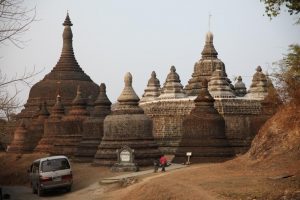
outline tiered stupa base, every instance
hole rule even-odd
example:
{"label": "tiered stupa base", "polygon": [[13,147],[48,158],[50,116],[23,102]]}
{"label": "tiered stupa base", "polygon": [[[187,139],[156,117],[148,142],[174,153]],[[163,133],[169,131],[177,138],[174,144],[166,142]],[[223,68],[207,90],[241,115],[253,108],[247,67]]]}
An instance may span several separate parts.
{"label": "tiered stupa base", "polygon": [[191,152],[192,154],[190,161],[192,163],[216,162],[224,161],[233,158],[235,154],[232,148],[228,143],[227,139],[223,138],[217,138],[213,139],[196,139],[198,140],[193,139],[187,140],[185,141],[186,145],[182,144],[179,145],[181,145],[178,149],[172,162],[177,163],[185,163],[187,160],[187,152]]}
{"label": "tiered stupa base", "polygon": [[97,137],[91,138],[93,137],[88,137],[90,138],[83,138],[78,146],[76,150],[74,161],[76,162],[80,162],[87,163],[92,162],[97,151],[101,138]]}
{"label": "tiered stupa base", "polygon": [[120,149],[126,145],[127,146],[134,150],[134,162],[138,164],[138,166],[146,166],[153,165],[153,161],[157,159],[161,156],[161,154],[156,143],[154,142],[153,138],[147,138],[139,139],[131,138],[127,138],[127,140],[121,139],[116,139],[110,138],[112,139],[108,139],[102,140],[101,144],[99,147],[99,149],[96,154],[94,160],[93,165],[98,165],[111,166],[115,164],[117,160],[117,154],[115,150]]}
{"label": "tiered stupa base", "polygon": [[69,135],[60,135],[60,136],[56,138],[53,149],[51,152],[51,154],[57,155],[61,155],[72,156],[74,155],[77,149],[78,144],[80,143],[81,139],[82,136],[78,135],[71,135],[67,134]]}

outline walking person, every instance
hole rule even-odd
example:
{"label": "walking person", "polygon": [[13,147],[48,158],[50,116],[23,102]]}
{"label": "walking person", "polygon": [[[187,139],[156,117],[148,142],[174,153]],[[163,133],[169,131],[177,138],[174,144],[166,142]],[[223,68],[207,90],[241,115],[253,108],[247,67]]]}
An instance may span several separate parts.
{"label": "walking person", "polygon": [[160,164],[162,168],[162,170],[160,171],[165,172],[165,168],[167,164],[167,159],[163,154],[160,159]]}

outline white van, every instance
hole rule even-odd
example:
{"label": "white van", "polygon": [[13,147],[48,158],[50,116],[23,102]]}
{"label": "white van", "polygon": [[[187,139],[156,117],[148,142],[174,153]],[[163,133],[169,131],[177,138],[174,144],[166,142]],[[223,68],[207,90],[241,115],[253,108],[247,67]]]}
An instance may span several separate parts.
{"label": "white van", "polygon": [[48,190],[56,188],[65,188],[69,192],[71,189],[73,182],[73,178],[69,160],[66,156],[50,156],[52,157],[47,157],[36,160],[33,162],[28,171],[29,173],[30,182],[32,189],[33,193],[37,193],[40,196],[42,196],[45,190]]}

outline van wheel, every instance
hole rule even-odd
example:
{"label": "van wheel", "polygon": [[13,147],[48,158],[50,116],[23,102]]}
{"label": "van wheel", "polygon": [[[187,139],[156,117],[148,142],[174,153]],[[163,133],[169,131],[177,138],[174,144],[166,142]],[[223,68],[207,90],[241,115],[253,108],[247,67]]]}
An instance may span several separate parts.
{"label": "van wheel", "polygon": [[43,196],[44,192],[40,186],[39,184],[38,187],[37,192],[38,196],[41,196],[39,197]]}

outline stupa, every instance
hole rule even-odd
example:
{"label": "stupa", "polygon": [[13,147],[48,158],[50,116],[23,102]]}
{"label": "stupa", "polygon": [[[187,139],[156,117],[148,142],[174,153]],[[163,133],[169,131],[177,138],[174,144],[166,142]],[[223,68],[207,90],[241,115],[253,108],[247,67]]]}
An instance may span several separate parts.
{"label": "stupa", "polygon": [[72,106],[68,114],[63,117],[60,123],[61,127],[60,132],[56,134],[56,137],[54,141],[54,145],[53,149],[52,154],[60,154],[72,156],[76,151],[77,146],[80,142],[82,137],[82,126],[83,122],[89,115],[89,113],[86,108],[86,103],[87,105],[86,99],[82,98],[81,88],[79,85],[77,89],[77,94],[75,98],[72,103]]}
{"label": "stupa", "polygon": [[28,133],[29,131],[28,137],[29,141],[28,142],[31,147],[31,151],[33,151],[42,137],[44,133],[44,123],[48,118],[50,114],[47,108],[47,104],[48,103],[44,102],[43,103],[36,119],[34,119],[28,128]]}
{"label": "stupa", "polygon": [[[218,58],[218,53],[215,48],[213,42],[213,35],[210,31],[206,34],[206,38],[204,47],[202,53],[202,57],[199,61],[195,63],[194,67],[194,71],[191,78],[185,88],[186,93],[190,96],[196,96],[199,94],[201,87],[201,81],[205,79],[210,82],[210,79],[217,66],[220,66],[222,71],[226,74],[225,68],[225,64],[219,59]],[[226,80],[229,82],[231,80]]]}
{"label": "stupa", "polygon": [[94,104],[94,109],[90,117],[86,119],[83,123],[83,136],[81,141],[77,148],[75,155],[75,161],[80,162],[92,162],[95,154],[102,139],[103,135],[103,123],[106,116],[111,113],[111,103],[106,94],[106,87],[104,83],[101,83],[100,88],[100,92]]}
{"label": "stupa", "polygon": [[222,69],[221,65],[217,65],[215,71],[213,72],[211,77],[210,80],[208,88],[209,88],[209,91],[213,98],[235,98],[235,95],[232,90],[230,86],[230,84],[227,80],[227,76],[223,70]]}
{"label": "stupa", "polygon": [[253,76],[252,83],[248,92],[246,96],[248,98],[256,99],[260,99],[262,100],[267,96],[268,92],[268,81],[265,75],[262,71],[262,69],[259,65],[256,69],[256,72]]}
{"label": "stupa", "polygon": [[111,166],[117,162],[117,157],[116,150],[127,146],[134,150],[135,162],[139,165],[152,165],[154,159],[158,159],[161,155],[158,146],[154,140],[152,133],[152,120],[144,114],[143,109],[138,106],[139,98],[132,87],[132,75],[128,73],[124,77],[125,86],[121,94],[118,99],[118,102],[111,114],[106,117],[104,121],[104,135],[96,153],[93,165],[109,165]]}
{"label": "stupa", "polygon": [[182,98],[187,97],[183,89],[183,87],[181,83],[180,78],[177,72],[176,73],[176,69],[173,65],[172,67],[171,65],[170,72],[168,75],[161,91],[161,96],[160,94],[159,99],[165,99]]}
{"label": "stupa", "polygon": [[161,93],[160,82],[157,78],[156,76],[156,72],[154,70],[151,74],[151,77],[148,82],[147,87],[140,101],[141,102],[152,101],[157,99],[157,98],[160,94]]}
{"label": "stupa", "polygon": [[221,115],[217,111],[214,107],[214,101],[215,101],[208,91],[207,87],[208,87],[206,78],[202,82],[202,87],[199,94],[195,100],[195,107],[183,122],[183,133],[181,141],[177,150],[173,162],[182,163],[186,161],[186,152],[192,152],[191,162],[211,162],[220,161],[228,159],[233,157],[234,153],[232,149],[227,140],[225,133],[225,122]]}
{"label": "stupa", "polygon": [[30,124],[28,123],[26,128],[25,120],[21,120],[20,125],[15,131],[14,133],[14,137],[9,148],[8,147],[8,151],[13,151],[22,153],[22,151],[24,151],[28,152],[33,151],[39,141],[43,135],[44,131],[44,121],[49,117],[49,113],[47,109],[46,102],[44,102],[44,103],[40,105],[40,109],[35,115],[35,117]]}
{"label": "stupa", "polygon": [[98,85],[94,83],[88,75],[84,73],[84,72],[76,60],[73,49],[73,36],[71,28],[72,24],[70,18],[68,13],[63,24],[64,28],[63,35],[63,45],[61,55],[56,65],[51,72],[46,75],[43,79],[34,85],[31,88],[27,102],[24,106],[25,107],[17,117],[28,120],[32,120],[31,119],[38,107],[41,102],[46,101],[50,110],[56,101],[57,89],[58,87],[60,91],[60,95],[64,97],[64,104],[67,112],[71,106],[72,101],[76,95],[76,89],[79,84],[82,89],[84,98],[90,97],[94,102],[99,92],[99,88]]}
{"label": "stupa", "polygon": [[16,129],[14,133],[14,136],[12,141],[10,145],[8,145],[7,150],[7,152],[22,153],[26,152],[30,152],[31,151],[31,147],[29,143],[28,142],[29,138],[28,137],[28,131],[26,127],[25,126],[24,120],[21,120],[20,123]]}
{"label": "stupa", "polygon": [[53,152],[53,144],[57,135],[61,132],[61,119],[65,114],[65,110],[63,105],[61,101],[61,97],[59,93],[60,92],[58,92],[55,105],[52,108],[51,114],[50,114],[49,118],[45,121],[44,126],[44,133],[41,139],[35,148],[35,151],[48,153]]}
{"label": "stupa", "polygon": [[245,96],[247,92],[246,86],[245,85],[242,81],[242,77],[240,76],[238,76],[237,81],[234,86],[235,90],[234,91],[236,95],[236,96],[241,97]]}

